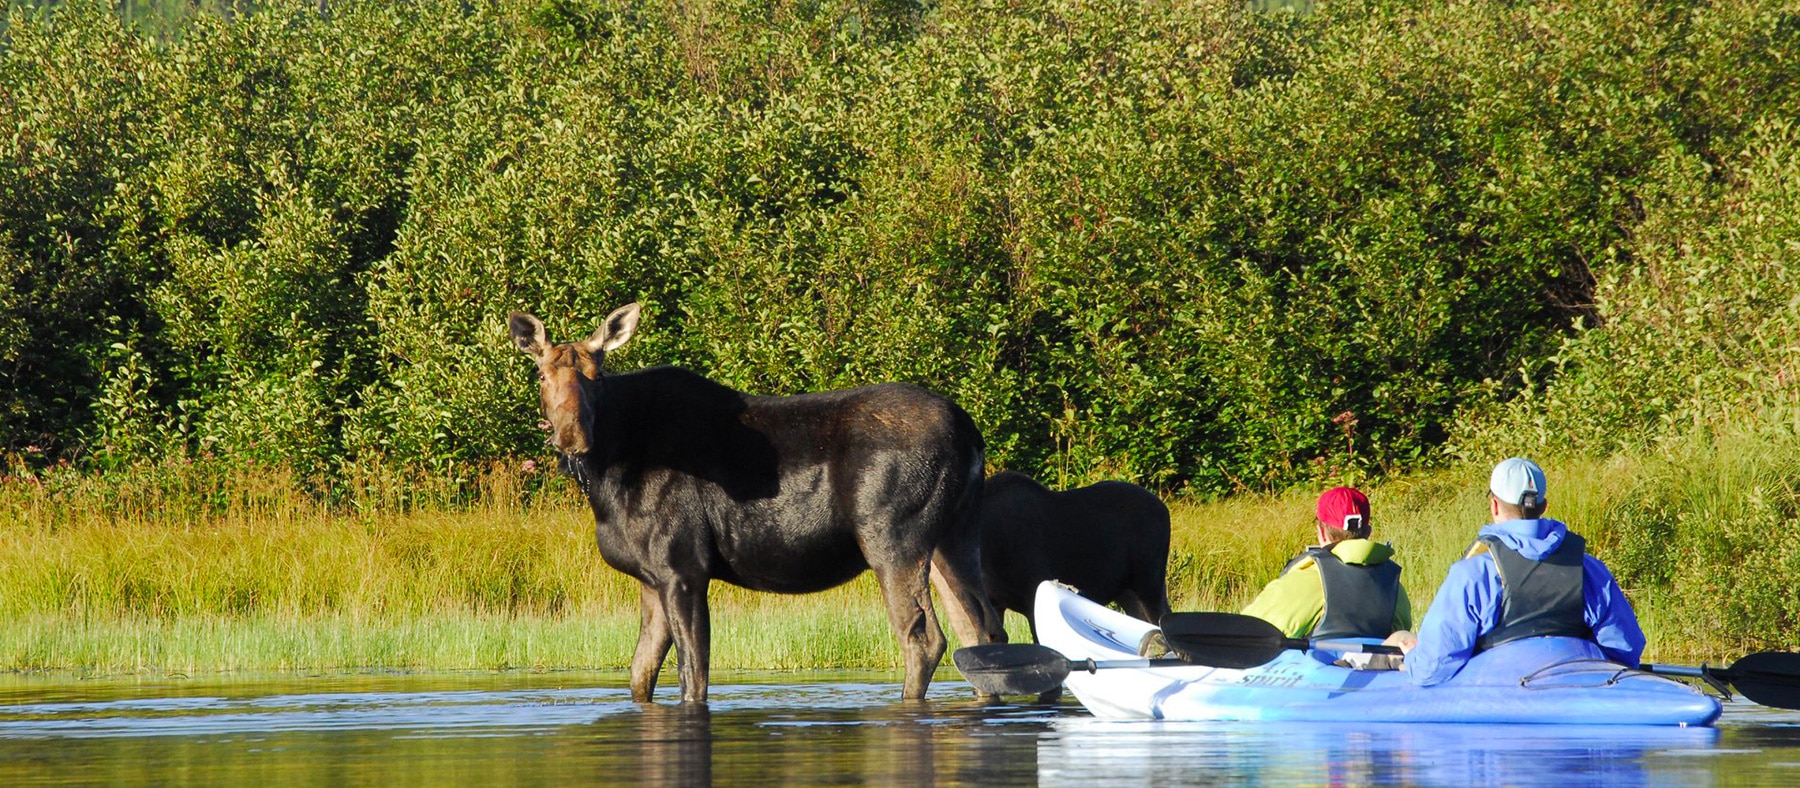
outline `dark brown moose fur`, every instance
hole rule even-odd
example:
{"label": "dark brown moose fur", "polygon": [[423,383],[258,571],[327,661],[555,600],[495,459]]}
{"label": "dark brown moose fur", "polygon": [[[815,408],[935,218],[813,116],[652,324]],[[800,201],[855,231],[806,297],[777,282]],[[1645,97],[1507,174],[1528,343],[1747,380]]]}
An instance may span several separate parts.
{"label": "dark brown moose fur", "polygon": [[947,645],[933,610],[928,579],[935,568],[950,590],[951,621],[964,643],[986,643],[1004,639],[1001,619],[981,594],[976,520],[983,482],[984,448],[978,428],[956,403],[914,385],[890,384],[786,397],[747,396],[682,368],[661,367],[623,374],[605,373],[604,356],[631,338],[640,314],[635,302],[613,312],[589,340],[552,345],[537,317],[516,313],[509,320],[512,339],[539,366],[542,404],[551,436],[595,512],[598,547],[607,564],[641,581],[641,628],[630,675],[634,700],[649,701],[670,646],[676,649],[682,702],[704,702],[707,698],[710,630],[707,593],[711,579],[780,594],[815,592],[842,584],[870,568],[876,573],[906,665],[903,698],[922,698]]}
{"label": "dark brown moose fur", "polygon": [[1025,474],[1004,471],[988,479],[981,511],[983,581],[992,605],[999,610],[1016,610],[1026,617],[1036,638],[1033,602],[1038,585],[1048,579],[1072,585],[1082,596],[1103,604],[1116,602],[1129,614],[1154,623],[1169,611],[1165,579],[1170,545],[1170,514],[1165,504],[1151,491],[1124,481],[1107,481],[1064,492],[1052,491]]}

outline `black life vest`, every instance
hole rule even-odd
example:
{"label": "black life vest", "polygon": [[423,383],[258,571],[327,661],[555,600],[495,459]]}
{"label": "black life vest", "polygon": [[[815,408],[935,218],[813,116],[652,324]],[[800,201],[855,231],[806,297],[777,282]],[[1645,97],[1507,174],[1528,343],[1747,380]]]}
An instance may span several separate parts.
{"label": "black life vest", "polygon": [[1591,640],[1594,634],[1586,621],[1583,589],[1585,539],[1570,531],[1556,551],[1539,560],[1528,559],[1493,535],[1481,536],[1467,554],[1476,555],[1484,545],[1496,564],[1503,587],[1500,621],[1494,629],[1478,637],[1474,648],[1477,653],[1514,640],[1544,636],[1566,636]]}
{"label": "black life vest", "polygon": [[1334,555],[1328,547],[1313,546],[1308,548],[1289,562],[1282,574],[1307,558],[1313,559],[1320,571],[1324,602],[1323,611],[1311,634],[1315,638],[1348,638],[1353,637],[1384,638],[1393,631],[1393,621],[1399,597],[1401,567],[1392,561],[1367,566],[1346,563]]}

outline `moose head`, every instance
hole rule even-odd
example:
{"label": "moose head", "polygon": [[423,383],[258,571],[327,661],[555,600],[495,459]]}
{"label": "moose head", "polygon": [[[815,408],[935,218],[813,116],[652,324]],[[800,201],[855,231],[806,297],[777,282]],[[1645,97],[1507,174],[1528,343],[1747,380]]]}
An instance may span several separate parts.
{"label": "moose head", "polygon": [[567,343],[550,343],[543,322],[532,314],[516,313],[510,314],[509,325],[513,342],[536,362],[539,370],[541,405],[551,433],[550,442],[565,455],[578,456],[586,454],[590,448],[587,427],[592,421],[594,405],[588,384],[602,376],[605,355],[626,343],[633,335],[640,316],[641,307],[636,301],[614,310],[588,339]]}

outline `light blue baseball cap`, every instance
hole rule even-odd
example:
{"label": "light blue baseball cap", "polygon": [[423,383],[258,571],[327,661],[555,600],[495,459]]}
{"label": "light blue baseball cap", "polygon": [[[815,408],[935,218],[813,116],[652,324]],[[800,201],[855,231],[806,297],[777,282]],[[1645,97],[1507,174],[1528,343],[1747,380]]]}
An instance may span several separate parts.
{"label": "light blue baseball cap", "polygon": [[1536,505],[1541,506],[1547,502],[1547,481],[1544,472],[1536,463],[1524,458],[1512,457],[1502,461],[1495,466],[1490,477],[1490,490],[1496,498],[1506,503],[1517,506],[1522,505],[1528,493],[1535,493]]}

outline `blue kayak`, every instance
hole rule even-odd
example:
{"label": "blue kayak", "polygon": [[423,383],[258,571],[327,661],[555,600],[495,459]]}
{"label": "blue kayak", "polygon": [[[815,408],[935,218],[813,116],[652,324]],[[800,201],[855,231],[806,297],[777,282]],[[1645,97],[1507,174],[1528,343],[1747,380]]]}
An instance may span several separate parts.
{"label": "blue kayak", "polygon": [[[1290,650],[1265,665],[1243,670],[1184,665],[1171,667],[1104,667],[1091,672],[1075,670],[1064,684],[1094,716],[1108,719],[1569,724],[1592,725],[1709,725],[1720,716],[1720,701],[1683,682],[1638,671],[1606,660],[1596,644],[1575,638],[1543,637],[1515,641],[1476,655],[1454,678],[1440,685],[1420,687],[1399,671],[1358,670],[1335,665],[1336,653]],[[1074,660],[1135,660],[1137,643],[1157,627],[1082,598],[1066,587],[1044,582],[1034,603],[1039,642]]]}

